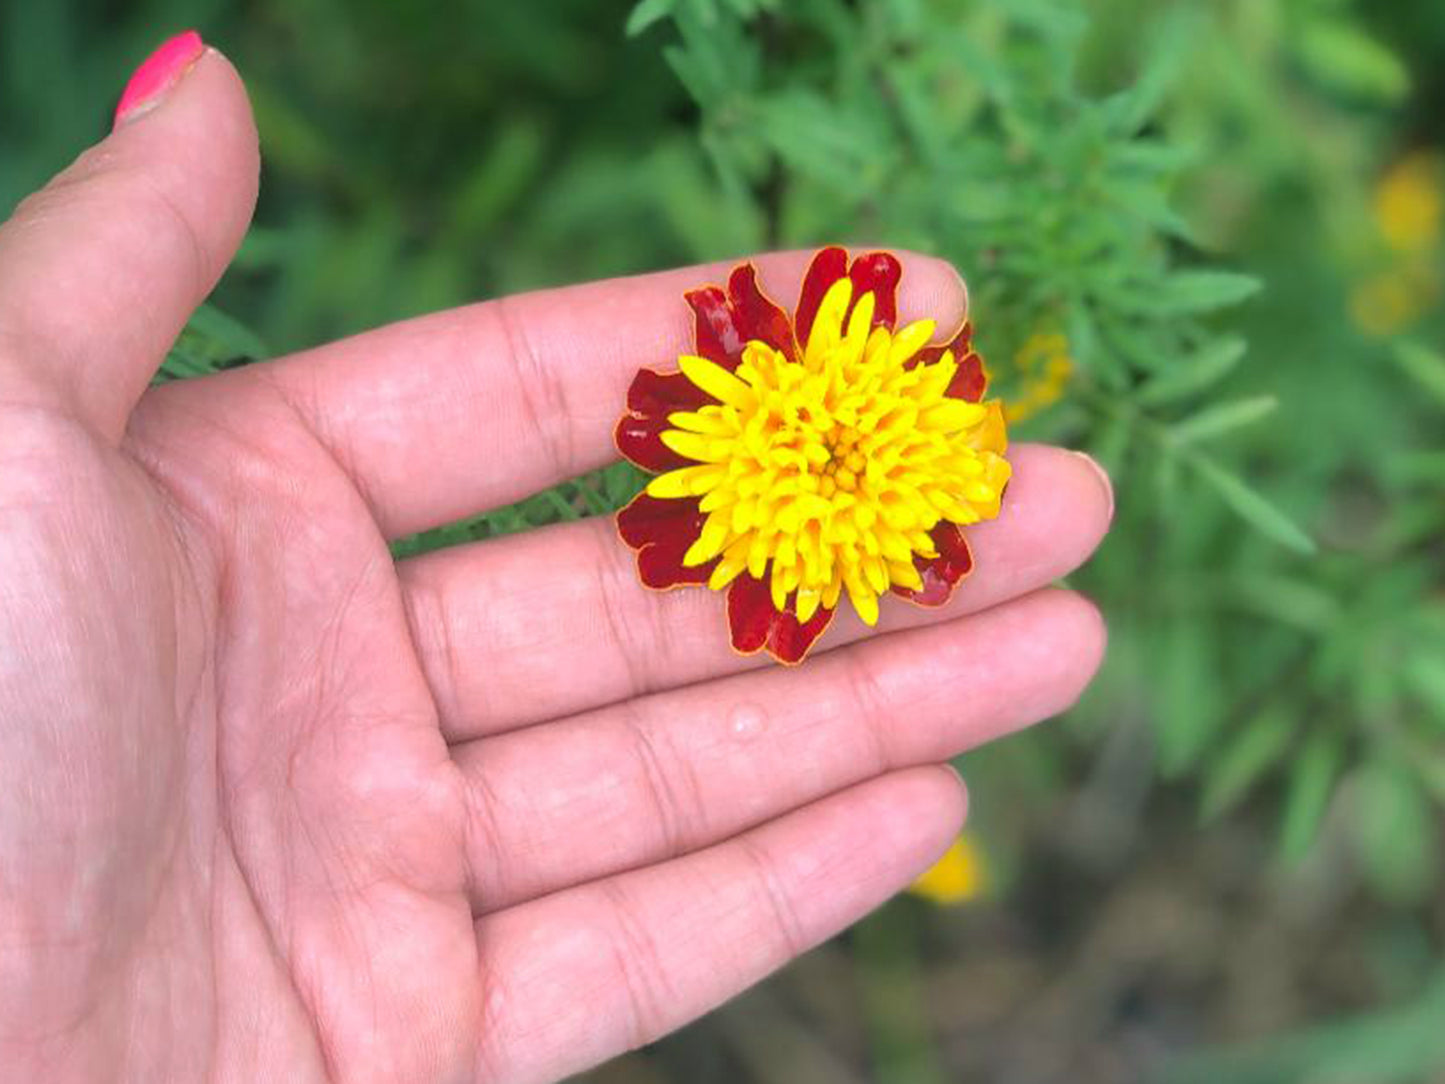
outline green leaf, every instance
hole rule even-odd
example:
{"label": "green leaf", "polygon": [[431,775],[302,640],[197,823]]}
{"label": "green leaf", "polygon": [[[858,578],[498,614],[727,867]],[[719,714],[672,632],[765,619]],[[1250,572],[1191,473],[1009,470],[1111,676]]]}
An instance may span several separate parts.
{"label": "green leaf", "polygon": [[1432,1078],[1445,1058],[1445,1031],[1439,1024],[1445,1016],[1445,973],[1440,973],[1415,1000],[1367,1014],[1333,1019],[1274,1037],[1188,1054],[1171,1063],[1155,1079],[1162,1084],[1329,1084],[1367,1080],[1371,1084],[1415,1084]]}
{"label": "green leaf", "polygon": [[269,351],[259,335],[209,302],[204,302],[194,311],[188,323],[188,328],[206,337],[220,349],[231,357],[244,357],[254,361],[269,356]]}
{"label": "green leaf", "polygon": [[1280,845],[1283,856],[1289,861],[1299,861],[1307,854],[1316,837],[1342,764],[1344,751],[1340,737],[1332,731],[1316,731],[1307,741],[1300,755],[1293,763],[1289,774],[1281,827]]}
{"label": "green leaf", "polygon": [[1157,661],[1157,687],[1160,697],[1156,719],[1155,736],[1160,770],[1168,777],[1177,777],[1193,766],[1213,740],[1224,717],[1224,709],[1220,702],[1215,630],[1200,617],[1177,618],[1166,629]]}
{"label": "green leaf", "polygon": [[1411,689],[1430,710],[1438,724],[1445,725],[1445,658],[1438,655],[1427,645],[1426,649],[1413,655],[1404,665],[1404,676]]}
{"label": "green leaf", "polygon": [[821,95],[800,89],[758,103],[760,131],[781,158],[799,172],[851,197],[875,191],[886,179],[892,166],[893,139],[873,124],[873,119],[860,111],[845,111]]}
{"label": "green leaf", "polygon": [[1115,130],[1126,135],[1132,135],[1141,129],[1157,110],[1164,97],[1181,72],[1197,38],[1198,13],[1182,8],[1172,8],[1156,26],[1142,52],[1145,59],[1140,75],[1132,86],[1103,102],[1105,116]]}
{"label": "green leaf", "polygon": [[1236,475],[1226,470],[1211,459],[1201,454],[1194,454],[1189,457],[1190,464],[1216,491],[1233,510],[1262,534],[1302,555],[1310,555],[1316,551],[1316,544],[1291,519]]}
{"label": "green leaf", "polygon": [[1242,571],[1231,577],[1228,583],[1229,594],[1241,608],[1275,621],[1313,634],[1325,633],[1337,623],[1342,607],[1339,595],[1328,586],[1303,577],[1293,577],[1272,570]]}
{"label": "green leaf", "polygon": [[1408,67],[1391,50],[1350,23],[1340,19],[1316,17],[1307,21],[1298,37],[1295,51],[1301,63],[1319,83],[1349,97],[1386,105],[1399,104],[1409,94],[1411,82]]}
{"label": "green leaf", "polygon": [[1258,278],[1238,273],[1212,270],[1187,270],[1170,273],[1161,279],[1139,283],[1129,297],[1117,299],[1117,303],[1126,310],[1161,316],[1180,316],[1206,312],[1233,305],[1255,294],[1262,285]]}
{"label": "green leaf", "polygon": [[537,496],[554,514],[557,521],[571,521],[581,518],[582,514],[575,505],[562,491],[562,487],[553,487],[540,492]]}
{"label": "green leaf", "polygon": [[1207,408],[1168,428],[1170,439],[1178,446],[1213,438],[1240,427],[1256,422],[1274,411],[1279,404],[1274,396],[1260,396],[1217,404]]}
{"label": "green leaf", "polygon": [[254,361],[267,356],[267,348],[260,338],[246,326],[207,302],[198,307],[168,353],[156,376],[157,381],[193,378],[210,374],[230,365]]}
{"label": "green leaf", "polygon": [[676,6],[676,0],[641,0],[634,7],[629,15],[625,25],[625,34],[630,38],[641,34],[654,24],[672,15]]}
{"label": "green leaf", "polygon": [[1372,761],[1362,768],[1355,779],[1352,826],[1357,858],[1369,884],[1387,901],[1404,905],[1425,899],[1434,882],[1434,855],[1437,830],[1431,804],[1410,773],[1380,761]]}
{"label": "green leaf", "polygon": [[1118,475],[1123,472],[1134,431],[1125,417],[1112,417],[1104,419],[1096,429],[1089,450],[1093,457],[1112,475]]}
{"label": "green leaf", "polygon": [[1146,406],[1157,406],[1186,398],[1211,386],[1232,372],[1246,353],[1246,341],[1235,335],[1212,342],[1193,355],[1165,369],[1145,383],[1137,393],[1136,401]]}
{"label": "green leaf", "polygon": [[1271,705],[1247,721],[1208,770],[1201,800],[1201,816],[1207,820],[1217,817],[1237,804],[1271,767],[1281,760],[1288,750],[1296,728],[1294,716],[1282,705]]}
{"label": "green leaf", "polygon": [[1399,366],[1425,390],[1445,405],[1445,357],[1420,345],[1410,342],[1400,342],[1395,348],[1394,357]]}

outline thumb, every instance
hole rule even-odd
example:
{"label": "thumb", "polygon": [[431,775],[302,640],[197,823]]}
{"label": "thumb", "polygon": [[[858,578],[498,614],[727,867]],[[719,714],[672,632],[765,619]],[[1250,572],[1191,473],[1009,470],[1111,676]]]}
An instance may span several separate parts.
{"label": "thumb", "polygon": [[244,87],[232,65],[191,30],[164,43],[134,74],[117,107],[115,130],[37,193],[24,200],[0,230],[0,400],[41,405],[69,412],[111,440],[119,439],[132,409],[190,314],[212,289],[240,243],[255,206],[259,166],[256,133]]}

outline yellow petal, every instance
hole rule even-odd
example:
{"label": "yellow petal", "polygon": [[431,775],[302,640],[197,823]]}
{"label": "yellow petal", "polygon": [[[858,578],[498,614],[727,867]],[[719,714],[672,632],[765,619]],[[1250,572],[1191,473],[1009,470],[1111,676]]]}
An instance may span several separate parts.
{"label": "yellow petal", "polygon": [[976,425],[986,417],[985,408],[979,404],[953,399],[946,399],[922,412],[919,421],[924,427],[945,432],[956,432]]}
{"label": "yellow petal", "polygon": [[912,561],[888,561],[888,569],[892,583],[905,588],[918,591],[923,589],[923,582],[920,574]]}
{"label": "yellow petal", "polygon": [[982,405],[985,411],[984,418],[970,441],[971,445],[977,449],[1003,455],[1007,449],[1007,439],[1006,428],[1001,401],[991,400]]}
{"label": "yellow petal", "polygon": [[730,540],[730,534],[727,514],[716,512],[709,515],[698,537],[685,553],[682,562],[685,567],[696,567],[706,563],[719,554]]}
{"label": "yellow petal", "polygon": [[932,320],[920,320],[906,326],[895,334],[888,355],[889,365],[898,366],[910,359],[930,340],[936,328],[936,322]]}
{"label": "yellow petal", "polygon": [[771,600],[776,610],[783,611],[786,605],[788,590],[786,583],[786,571],[775,562],[773,566],[770,581],[770,588]]}
{"label": "yellow petal", "polygon": [[805,351],[805,367],[811,371],[821,370],[825,354],[842,339],[842,319],[852,297],[852,282],[846,275],[833,283],[825,294],[816,314]]}
{"label": "yellow petal", "polygon": [[853,567],[845,577],[845,585],[854,608],[865,624],[871,627],[876,625],[879,616],[877,596],[865,581],[860,570]]}
{"label": "yellow petal", "polygon": [[814,589],[799,588],[796,598],[797,619],[801,623],[805,623],[813,617],[817,611],[822,599],[821,591]]}
{"label": "yellow petal", "polygon": [[958,904],[979,896],[986,888],[987,872],[983,854],[968,833],[964,833],[932,867],[913,882],[909,891],[943,905]]}
{"label": "yellow petal", "polygon": [[667,429],[660,434],[661,442],[670,449],[687,458],[706,463],[713,463],[729,458],[731,453],[729,443],[694,433],[675,429]]}
{"label": "yellow petal", "polygon": [[745,569],[747,553],[751,543],[751,536],[738,538],[728,547],[710,575],[708,585],[711,590],[720,590],[725,587]]}
{"label": "yellow petal", "polygon": [[737,407],[741,410],[752,410],[757,404],[757,394],[740,379],[712,361],[700,357],[685,355],[679,358],[679,364],[682,371],[694,385],[720,401]]}
{"label": "yellow petal", "polygon": [[861,359],[870,333],[876,304],[874,295],[871,291],[865,293],[858,299],[848,320],[847,330],[839,349],[840,355],[837,363],[845,366],[855,364]]}
{"label": "yellow petal", "polygon": [[700,467],[685,467],[665,473],[654,478],[647,484],[646,491],[649,496],[664,499],[688,497],[698,495],[693,483],[698,480],[716,473],[712,468]]}
{"label": "yellow petal", "polygon": [[733,434],[737,428],[715,407],[705,407],[696,412],[677,411],[668,415],[668,423],[676,428],[696,433],[717,436],[725,436]]}
{"label": "yellow petal", "polygon": [[875,556],[870,556],[864,560],[862,567],[865,577],[868,583],[876,593],[881,594],[888,589],[890,580],[883,560]]}

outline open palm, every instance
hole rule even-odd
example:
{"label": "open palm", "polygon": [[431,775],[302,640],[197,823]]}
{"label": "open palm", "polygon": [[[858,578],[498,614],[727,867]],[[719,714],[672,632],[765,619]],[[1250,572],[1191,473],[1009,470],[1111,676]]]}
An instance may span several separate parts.
{"label": "open palm", "polygon": [[[1108,525],[1108,487],[1086,459],[1053,449],[1020,447],[1004,516],[972,533],[980,570],[944,612],[886,607],[878,635],[841,618],[805,668],[769,668],[729,652],[716,594],[643,591],[607,521],[573,523],[394,563],[386,540],[512,500],[611,459],[610,430],[632,370],[672,358],[686,345],[681,289],[718,276],[704,268],[518,297],[399,324],[265,365],[147,391],[169,342],[224,268],[251,216],[258,167],[245,91],[225,58],[208,52],[158,109],[118,130],[0,228],[0,1080],[536,1081],[554,1079],[669,1031],[728,997],[894,894],[944,849],[963,818],[964,790],[941,762],[966,748],[1064,708],[1087,682],[1102,652],[1102,625],[1087,602],[1044,586],[1086,558]],[[902,306],[906,315],[961,316],[964,290],[946,264],[907,257]],[[758,261],[765,280],[797,282],[804,258],[784,253]]]}

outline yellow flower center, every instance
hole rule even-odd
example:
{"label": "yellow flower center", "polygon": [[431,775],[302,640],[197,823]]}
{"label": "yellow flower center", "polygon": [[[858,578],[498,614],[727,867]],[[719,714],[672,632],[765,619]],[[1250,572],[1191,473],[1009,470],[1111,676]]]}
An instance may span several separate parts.
{"label": "yellow flower center", "polygon": [[1002,417],[996,404],[967,403],[944,394],[958,367],[952,354],[906,368],[934,333],[934,321],[920,321],[895,332],[872,326],[874,297],[863,293],[844,326],[853,286],[845,277],[827,290],[799,363],[760,341],[748,342],[735,374],[701,357],[683,356],[679,366],[692,383],[719,401],[693,412],[672,413],[662,443],[697,464],[659,475],[646,491],[659,499],[699,496],[707,519],[683,562],[693,568],[721,556],[708,585],[720,590],[745,570],[760,580],[769,570],[773,603],[780,611],[793,591],[800,622],[836,604],[844,589],[865,623],[877,622],[878,596],[893,586],[922,589],[913,556],[938,556],[929,533],[943,518],[962,525],[995,516],[1010,469],[1003,457]]}

